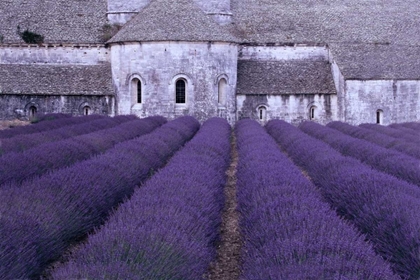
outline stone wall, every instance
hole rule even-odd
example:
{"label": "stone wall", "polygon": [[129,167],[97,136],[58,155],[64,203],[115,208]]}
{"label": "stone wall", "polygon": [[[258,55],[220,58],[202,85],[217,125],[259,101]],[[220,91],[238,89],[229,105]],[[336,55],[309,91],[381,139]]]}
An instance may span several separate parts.
{"label": "stone wall", "polygon": [[[281,119],[293,124],[298,124],[303,121],[311,119],[319,123],[324,124],[338,119],[336,107],[337,107],[337,95],[317,94],[296,94],[294,95],[237,95],[237,116],[238,120],[245,118],[249,118],[257,120],[264,123],[272,119]],[[259,110],[262,106],[266,111],[261,120]],[[314,118],[312,119],[310,115],[310,111],[311,107],[314,107]]]}
{"label": "stone wall", "polygon": [[[235,103],[237,60],[238,50],[236,44],[220,43],[156,42],[150,43],[134,43],[123,45],[112,45],[112,62],[113,80],[117,90],[118,114],[128,114],[132,113],[143,117],[151,115],[161,115],[171,118],[186,114],[191,115],[202,121],[214,116],[220,116],[226,118],[229,122],[234,122],[236,109]],[[178,79],[184,79],[187,84],[187,104],[175,104],[175,84]],[[142,84],[143,99],[141,104],[133,104],[131,93],[131,82],[134,78],[139,79]],[[228,82],[226,89],[226,106],[218,106],[218,81],[223,76]]]}
{"label": "stone wall", "polygon": [[[315,92],[301,93],[296,94],[297,90],[301,90],[296,84],[296,89],[290,88],[290,92],[284,93],[279,92],[271,95],[263,94],[250,94],[246,95],[242,94],[237,94],[237,119],[249,118],[257,120],[264,123],[271,119],[282,119],[293,124],[297,124],[305,120],[311,119],[310,110],[314,107],[314,113],[313,120],[323,124],[330,122],[339,118],[337,107],[338,107],[338,98],[336,94],[329,94],[318,92],[316,86],[312,90]],[[327,46],[309,45],[296,45],[254,46],[242,45],[239,51],[239,59],[245,61],[274,61],[295,62],[300,61],[303,63],[313,64],[315,62],[329,62],[329,52]],[[303,80],[309,77],[291,77],[284,83],[290,83],[290,79],[296,79]],[[336,76],[332,75],[335,81]],[[260,113],[260,109],[265,110]]]}
{"label": "stone wall", "polygon": [[65,46],[61,45],[4,45],[0,47],[0,64],[43,64],[41,65],[50,64],[66,64],[89,65],[101,64],[110,60],[110,50],[101,45],[69,45]]}
{"label": "stone wall", "polygon": [[246,60],[298,60],[321,61],[328,61],[329,54],[327,46],[309,46],[304,45],[284,46],[250,46],[244,45],[240,47],[239,54],[239,59]]}
{"label": "stone wall", "polygon": [[90,107],[89,114],[113,115],[114,108],[113,107],[114,101],[112,96],[78,96],[38,95],[0,95],[0,119],[4,120],[11,119],[28,119],[29,117],[31,107],[35,107],[38,114],[39,113],[66,113],[74,115],[83,115],[84,113],[83,108],[87,106]]}
{"label": "stone wall", "polygon": [[108,8],[107,15],[108,21],[112,24],[124,25],[127,22],[142,9],[149,4],[151,0],[129,0],[131,1],[123,0],[108,0]]}
{"label": "stone wall", "polygon": [[388,80],[371,80],[367,81],[355,80],[346,80],[346,91],[344,97],[344,121],[356,125],[362,123],[376,123],[376,114],[379,109],[383,112],[383,124],[386,125],[393,123],[397,123],[415,121],[420,121],[420,81]]}

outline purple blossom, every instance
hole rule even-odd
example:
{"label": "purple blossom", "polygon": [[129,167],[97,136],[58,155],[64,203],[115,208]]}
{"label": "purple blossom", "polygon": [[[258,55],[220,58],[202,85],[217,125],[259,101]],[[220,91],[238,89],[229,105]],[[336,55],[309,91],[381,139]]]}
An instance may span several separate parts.
{"label": "purple blossom", "polygon": [[88,116],[76,117],[68,118],[64,118],[51,121],[48,121],[32,124],[33,125],[15,127],[10,129],[2,130],[0,132],[0,139],[10,138],[18,135],[25,134],[29,134],[41,132],[55,129],[70,125],[79,124],[89,121],[95,120],[96,119],[105,118],[105,116],[97,115],[90,115]]}
{"label": "purple blossom", "polygon": [[410,143],[410,142],[418,145],[420,142],[420,140],[419,136],[412,135],[411,133],[407,133],[401,130],[400,130],[390,127],[374,124],[362,124],[358,126],[365,128],[376,131],[382,134],[383,134],[402,140],[404,140]]}
{"label": "purple blossom", "polygon": [[372,248],[354,228],[337,216],[323,200],[316,188],[288,158],[280,150],[277,144],[257,122],[249,120],[241,120],[236,126],[239,160],[237,173],[238,209],[241,214],[240,227],[245,242],[242,253],[242,279],[373,279],[399,279],[392,274],[388,264],[375,254]]}
{"label": "purple blossom", "polygon": [[317,123],[308,121],[300,124],[299,128],[309,135],[323,141],[344,155],[353,157],[378,170],[389,174],[406,181],[420,186],[420,160],[394,150],[388,149],[361,139],[354,138],[337,130],[317,124]]}
{"label": "purple blossom", "polygon": [[[150,133],[132,140],[119,143],[105,153],[63,169],[57,170],[21,185],[9,184],[0,189],[0,196],[2,200],[0,207],[0,223],[23,224],[13,228],[13,232],[6,229],[0,228],[2,238],[0,242],[0,279],[29,278],[37,278],[50,262],[55,260],[73,243],[103,223],[114,208],[125,199],[131,196],[136,186],[140,185],[153,171],[162,167],[171,156],[187,141],[193,137],[199,127],[198,121],[191,117],[183,117],[163,125]],[[14,244],[13,254],[5,254],[10,251],[10,244]],[[25,270],[19,271],[18,267],[25,267]]]}
{"label": "purple blossom", "polygon": [[110,128],[131,120],[138,119],[134,116],[116,116],[118,117],[111,118],[107,117],[69,126],[64,126],[60,128],[43,132],[19,135],[11,138],[1,140],[0,145],[0,154],[4,155],[11,152],[21,152],[46,143],[58,141],[104,129]]}
{"label": "purple blossom", "polygon": [[346,123],[334,121],[327,124],[327,127],[333,128],[351,136],[356,138],[363,139],[381,146],[387,148],[392,149],[416,158],[420,160],[420,149],[419,145],[395,138],[366,128],[353,126]]}
{"label": "purple blossom", "polygon": [[336,210],[338,214],[352,223],[363,233],[372,244],[376,252],[389,262],[394,271],[404,279],[418,279],[420,275],[420,221],[418,209],[420,209],[420,191],[418,187],[381,172],[374,170],[357,160],[342,155],[323,142],[309,136],[293,126],[282,121],[269,121],[266,127],[269,132],[294,161],[298,165],[306,171],[325,199]]}
{"label": "purple blossom", "polygon": [[[48,172],[71,165],[79,161],[85,160],[97,154],[102,153],[111,148],[116,144],[149,133],[156,128],[167,121],[162,117],[151,117],[144,119],[137,119],[132,121],[128,121],[116,126],[114,122],[109,124],[110,128],[70,138],[65,140],[43,144],[21,153],[9,153],[0,157],[0,185],[13,182],[20,183],[32,177],[41,175]],[[85,124],[90,127],[92,123],[105,121],[105,118]],[[107,128],[104,124],[102,127]]]}
{"label": "purple blossom", "polygon": [[167,166],[159,171],[133,194],[130,200],[121,205],[104,226],[89,237],[86,244],[74,255],[70,262],[53,273],[54,279],[68,279],[79,278],[98,279],[103,278],[118,279],[201,279],[206,272],[211,262],[215,257],[215,243],[219,238],[219,229],[224,201],[223,188],[226,182],[225,173],[230,161],[230,127],[225,119],[213,118],[205,122],[194,138],[168,162]]}

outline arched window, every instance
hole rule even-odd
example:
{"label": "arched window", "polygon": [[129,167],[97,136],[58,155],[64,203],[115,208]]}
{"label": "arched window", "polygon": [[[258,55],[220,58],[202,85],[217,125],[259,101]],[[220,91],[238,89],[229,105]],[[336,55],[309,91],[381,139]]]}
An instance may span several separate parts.
{"label": "arched window", "polygon": [[316,106],[311,106],[309,112],[309,118],[310,120],[314,120],[316,117]]}
{"label": "arched window", "polygon": [[257,111],[258,115],[258,119],[261,121],[265,121],[266,119],[266,115],[267,111],[266,113],[267,110],[265,106],[261,106],[259,107],[258,107]]}
{"label": "arched window", "polygon": [[83,109],[83,115],[90,115],[91,113],[91,108],[88,106],[84,106]]}
{"label": "arched window", "polygon": [[142,84],[140,80],[136,78],[135,77],[132,81],[131,86],[131,92],[132,100],[132,104],[142,103]]}
{"label": "arched window", "polygon": [[176,82],[176,103],[179,104],[185,104],[186,102],[186,82],[183,80],[181,79]]}
{"label": "arched window", "polygon": [[29,118],[32,119],[34,118],[37,112],[37,108],[35,106],[31,106],[29,109]]}
{"label": "arched window", "polygon": [[379,124],[383,124],[383,111],[381,110],[377,110],[376,115],[376,123]]}
{"label": "arched window", "polygon": [[226,104],[226,99],[227,83],[226,79],[222,78],[223,79],[220,79],[218,86],[218,104],[222,106],[225,106]]}

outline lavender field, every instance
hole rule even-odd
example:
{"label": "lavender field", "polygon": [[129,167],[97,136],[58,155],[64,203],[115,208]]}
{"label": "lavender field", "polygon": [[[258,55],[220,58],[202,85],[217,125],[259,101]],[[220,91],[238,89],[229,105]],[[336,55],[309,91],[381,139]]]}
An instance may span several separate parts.
{"label": "lavender field", "polygon": [[37,123],[0,131],[0,279],[280,279],[420,279],[420,123],[407,123],[382,126],[367,124],[355,126],[335,121],[325,126],[312,122],[302,122],[298,128],[280,120],[273,120],[262,126],[253,120],[241,120],[232,128],[225,119],[213,118],[200,124],[195,118],[186,116],[171,121],[159,116],[140,119],[134,116],[103,117],[99,116],[70,117],[66,114],[41,117]]}

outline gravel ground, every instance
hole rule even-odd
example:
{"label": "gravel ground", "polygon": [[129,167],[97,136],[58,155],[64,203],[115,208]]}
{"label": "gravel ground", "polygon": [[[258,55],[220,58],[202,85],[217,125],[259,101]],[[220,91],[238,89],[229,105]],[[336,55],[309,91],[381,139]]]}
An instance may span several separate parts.
{"label": "gravel ground", "polygon": [[239,224],[239,214],[237,210],[236,191],[236,170],[238,162],[238,156],[236,148],[236,139],[232,133],[232,162],[227,172],[228,180],[225,188],[226,204],[222,215],[221,236],[221,241],[217,250],[217,258],[215,262],[211,264],[207,279],[214,280],[232,280],[239,279],[240,273],[240,256],[242,245]]}

